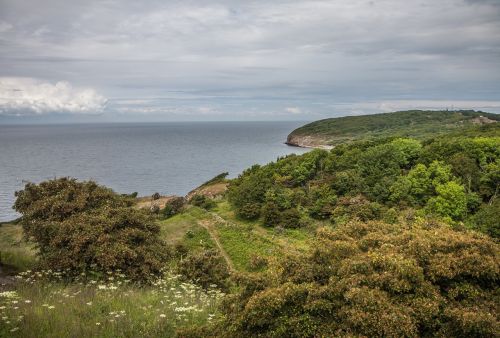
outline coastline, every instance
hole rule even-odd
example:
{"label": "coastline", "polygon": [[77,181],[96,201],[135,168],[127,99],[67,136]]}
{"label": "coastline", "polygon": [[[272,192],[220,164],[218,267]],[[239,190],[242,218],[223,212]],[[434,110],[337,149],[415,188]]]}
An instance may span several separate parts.
{"label": "coastline", "polygon": [[314,149],[332,150],[335,146],[327,145],[327,140],[316,136],[306,135],[300,135],[302,136],[294,135],[292,131],[287,137],[285,144],[296,147]]}

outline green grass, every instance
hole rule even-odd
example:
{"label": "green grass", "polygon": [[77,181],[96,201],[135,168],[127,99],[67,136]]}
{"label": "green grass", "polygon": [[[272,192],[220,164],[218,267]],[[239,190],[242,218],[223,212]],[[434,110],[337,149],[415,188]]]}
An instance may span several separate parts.
{"label": "green grass", "polygon": [[218,225],[217,230],[219,234],[219,239],[224,249],[230,257],[236,269],[248,271],[252,269],[250,265],[250,261],[255,254],[264,257],[271,256],[277,254],[279,247],[272,242],[250,230],[224,225]]}
{"label": "green grass", "polygon": [[141,287],[127,284],[115,274],[112,281],[92,283],[90,279],[85,282],[69,284],[39,280],[32,282],[34,274],[26,274],[24,280],[16,285],[14,297],[9,293],[0,293],[0,337],[173,337],[177,328],[205,324],[217,316],[217,306],[223,294],[215,290],[205,291],[189,283],[182,283],[174,276],[166,276],[154,285]]}
{"label": "green grass", "polygon": [[213,211],[230,223],[228,224],[218,224],[217,228],[222,246],[231,258],[236,268],[240,270],[252,270],[251,263],[252,257],[257,255],[263,257],[278,256],[285,252],[300,251],[305,251],[310,248],[309,241],[313,236],[313,232],[310,228],[302,229],[287,229],[282,233],[278,233],[272,228],[264,226],[260,221],[244,220],[236,217],[233,209],[226,199],[218,202],[216,207]]}
{"label": "green grass", "polygon": [[190,251],[195,251],[204,248],[214,248],[215,246],[207,230],[202,227],[197,223],[207,215],[197,207],[190,207],[182,213],[176,215],[168,219],[159,221],[161,229],[161,236],[168,244],[182,244]]}
{"label": "green grass", "polygon": [[22,228],[20,225],[9,223],[2,223],[0,226],[0,262],[5,265],[16,270],[21,271],[32,268],[36,262],[36,251],[33,244],[27,242],[23,239]]}

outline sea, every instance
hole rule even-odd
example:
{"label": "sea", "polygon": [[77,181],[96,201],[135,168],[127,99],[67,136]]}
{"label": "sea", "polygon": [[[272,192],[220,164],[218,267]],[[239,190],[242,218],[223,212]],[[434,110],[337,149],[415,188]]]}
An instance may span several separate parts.
{"label": "sea", "polygon": [[157,192],[163,195],[183,195],[220,173],[228,172],[230,177],[236,177],[245,169],[255,164],[264,164],[291,153],[301,154],[309,150],[285,145],[286,135],[306,122],[189,122],[46,125],[0,125],[0,221],[10,221],[20,216],[12,209],[15,191],[22,189],[27,182],[39,182],[50,179],[68,176],[83,180],[94,180],[121,193],[138,192],[140,196],[147,196]]}

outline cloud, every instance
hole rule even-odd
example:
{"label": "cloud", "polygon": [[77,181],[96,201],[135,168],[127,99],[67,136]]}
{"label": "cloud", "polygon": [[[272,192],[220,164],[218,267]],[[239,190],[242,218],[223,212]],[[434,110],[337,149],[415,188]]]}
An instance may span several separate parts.
{"label": "cloud", "polygon": [[[390,0],[286,0],[142,1],[53,0],[39,1],[0,0],[0,76],[40,78],[53,84],[64,78],[76,87],[91,85],[110,100],[105,112],[121,117],[121,112],[147,112],[185,118],[246,119],[251,111],[273,114],[280,118],[319,117],[330,113],[329,106],[338,102],[350,102],[354,104],[347,112],[359,102],[389,102],[407,100],[409,104],[427,100],[495,101],[500,91],[500,8],[498,0],[426,0],[412,1]],[[302,113],[293,113],[298,106]]]}
{"label": "cloud", "polygon": [[12,29],[14,27],[9,23],[4,21],[0,21],[0,33],[6,32]]}
{"label": "cloud", "polygon": [[60,81],[54,84],[45,82],[31,78],[22,78],[0,77],[0,115],[27,115],[55,113],[94,114],[102,111],[105,105],[107,100],[93,89],[89,88],[75,88],[69,83],[65,81]]}
{"label": "cloud", "polygon": [[301,114],[302,112],[300,108],[298,107],[288,107],[284,110],[287,112],[291,114]]}

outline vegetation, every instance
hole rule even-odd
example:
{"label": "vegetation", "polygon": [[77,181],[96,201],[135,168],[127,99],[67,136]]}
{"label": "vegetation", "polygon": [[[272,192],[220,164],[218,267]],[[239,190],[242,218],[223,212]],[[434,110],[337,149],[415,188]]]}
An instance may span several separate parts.
{"label": "vegetation", "polygon": [[204,195],[195,194],[191,199],[190,202],[192,205],[208,210],[212,209],[215,205],[214,201],[208,197]]}
{"label": "vegetation", "polygon": [[15,290],[0,292],[0,337],[162,337],[172,337],[179,328],[207,324],[218,316],[217,307],[224,294],[213,288],[205,290],[193,284],[180,281],[179,276],[167,274],[157,279],[151,285],[139,287],[131,283],[119,272],[111,272],[99,279],[91,275],[80,276],[74,283],[65,283],[66,276],[63,271],[38,270],[22,272],[18,277]]}
{"label": "vegetation", "polygon": [[184,207],[186,202],[184,197],[174,197],[167,202],[162,210],[162,215],[166,218],[171,217],[179,213]]}
{"label": "vegetation", "polygon": [[388,137],[409,137],[423,139],[456,131],[463,132],[478,124],[486,124],[496,121],[500,121],[500,115],[471,110],[449,111],[430,111],[412,110],[381,114],[332,118],[316,121],[294,130],[289,136],[289,140],[296,136],[313,136],[331,145],[336,145],[348,142]]}
{"label": "vegetation", "polygon": [[168,257],[167,247],[159,237],[160,229],[151,216],[142,210],[131,208],[128,200],[93,182],[78,182],[74,179],[62,178],[36,184],[28,183],[23,190],[16,193],[17,198],[14,207],[18,212],[22,213],[21,223],[26,237],[36,243],[38,250],[40,267],[57,270],[67,270],[76,275],[86,271],[102,272],[120,270],[132,279],[139,280],[146,280],[152,275],[158,275]]}
{"label": "vegetation", "polygon": [[181,260],[178,265],[178,272],[187,279],[207,289],[211,287],[216,288],[217,287],[224,290],[227,290],[228,284],[229,271],[218,251],[213,249],[209,249],[201,252],[188,255],[185,259]]}
{"label": "vegetation", "polygon": [[[231,181],[223,173],[183,198],[169,198],[163,210],[140,209],[141,200],[132,195],[119,195],[95,183],[65,178],[27,185],[18,195],[14,208],[23,214],[19,222],[0,225],[1,268],[0,273],[0,336],[41,337],[63,336],[126,337],[146,336],[213,337],[491,337],[500,335],[498,315],[500,267],[499,233],[500,128],[498,123],[481,124],[498,118],[484,113],[461,111],[428,117],[429,112],[416,112],[414,118],[406,115],[397,122],[398,113],[387,117],[388,130],[376,134],[378,117],[367,117],[370,131],[329,151],[314,150],[300,156],[291,155],[263,166],[253,166]],[[15,279],[5,274],[5,267],[22,271]],[[418,135],[402,135],[411,122]],[[437,121],[444,122],[444,129],[431,125]]]}
{"label": "vegetation", "polygon": [[238,215],[245,219],[262,219],[267,226],[300,227],[314,220],[328,220],[333,224],[342,224],[352,219],[365,220],[383,220],[394,223],[401,214],[412,214],[416,217],[435,217],[457,227],[464,222],[467,226],[495,236],[499,235],[497,218],[498,202],[497,198],[500,182],[500,132],[496,136],[482,137],[482,128],[477,128],[475,134],[470,133],[467,137],[450,135],[423,141],[405,138],[393,138],[339,145],[330,152],[315,150],[301,156],[292,155],[265,166],[255,166],[245,171],[230,184],[228,196]]}
{"label": "vegetation", "polygon": [[318,232],[314,251],[308,255],[296,256],[292,255],[277,261],[270,269],[260,274],[244,275],[239,278],[241,291],[227,297],[222,308],[224,315],[223,320],[204,329],[195,329],[190,332],[191,336],[254,337],[351,337],[355,336],[414,337],[452,336],[457,337],[492,337],[498,333],[498,321],[496,315],[498,304],[497,284],[500,273],[498,245],[486,236],[475,233],[453,231],[448,226],[437,223],[418,222],[394,225],[377,222],[349,222],[333,230],[322,228]]}
{"label": "vegetation", "polygon": [[221,183],[226,181],[226,177],[230,174],[228,172],[224,172],[220,174],[207,181],[200,186],[201,187],[209,186],[214,184]]}

